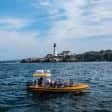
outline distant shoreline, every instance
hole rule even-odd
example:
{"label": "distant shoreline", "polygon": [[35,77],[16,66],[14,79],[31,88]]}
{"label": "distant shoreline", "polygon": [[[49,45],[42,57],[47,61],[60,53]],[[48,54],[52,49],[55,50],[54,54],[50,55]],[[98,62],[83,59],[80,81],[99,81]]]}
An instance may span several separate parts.
{"label": "distant shoreline", "polygon": [[91,51],[79,54],[72,55],[58,56],[52,56],[50,53],[50,56],[48,56],[41,58],[29,58],[23,59],[19,62],[24,63],[35,63],[50,62],[98,62],[96,61],[100,62],[104,61],[103,62],[105,61],[110,62],[112,61],[112,50],[102,50],[100,51]]}

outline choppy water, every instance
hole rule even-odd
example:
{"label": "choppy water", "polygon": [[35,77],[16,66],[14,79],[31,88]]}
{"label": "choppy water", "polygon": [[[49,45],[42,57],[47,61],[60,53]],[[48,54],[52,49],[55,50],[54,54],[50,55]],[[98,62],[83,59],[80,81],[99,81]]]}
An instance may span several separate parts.
{"label": "choppy water", "polygon": [[[0,112],[112,112],[112,63],[108,62],[90,62],[86,63],[80,62],[76,62],[78,63],[42,63],[32,64],[10,63],[6,63],[0,64]],[[29,93],[26,89],[26,81],[30,79],[31,79],[31,74],[37,69],[50,69],[54,75],[54,77],[65,79],[70,79],[70,78],[74,79],[75,82],[85,83],[89,85],[90,87],[91,88],[82,94],[77,95],[73,94],[50,94],[52,95],[46,94],[36,94]]]}

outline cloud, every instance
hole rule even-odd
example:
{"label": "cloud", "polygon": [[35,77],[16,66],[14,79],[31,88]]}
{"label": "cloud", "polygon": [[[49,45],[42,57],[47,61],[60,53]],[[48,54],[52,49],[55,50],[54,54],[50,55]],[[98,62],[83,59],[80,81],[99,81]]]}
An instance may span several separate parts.
{"label": "cloud", "polygon": [[[16,57],[39,56],[43,56],[47,53],[52,53],[52,43],[56,41],[58,48],[58,52],[68,49],[68,50],[77,51],[85,50],[89,49],[106,48],[110,47],[111,49],[111,44],[112,40],[108,38],[108,41],[106,41],[108,36],[110,38],[112,35],[112,9],[111,4],[112,6],[112,1],[110,0],[57,0],[31,0],[30,2],[31,7],[30,6],[31,10],[29,9],[27,10],[31,13],[30,16],[30,20],[28,16],[27,15],[27,19],[22,17],[18,18],[13,16],[13,17],[6,16],[4,17],[0,17],[0,50],[4,52],[1,55],[2,58],[4,58],[5,54],[9,54],[10,58]],[[26,8],[29,3],[29,2],[27,1],[26,0],[25,4]],[[11,52],[9,53],[6,52]]]}
{"label": "cloud", "polygon": [[[106,0],[97,0],[99,1],[94,0],[90,1],[86,0],[61,0],[57,2],[56,0],[52,0],[50,3],[50,0],[46,0],[45,3],[48,4],[43,7],[48,9],[48,13],[52,15],[49,19],[51,20],[52,25],[50,29],[48,31],[48,37],[51,39],[58,40],[71,39],[80,38],[91,37],[101,35],[112,35],[112,30],[111,32],[112,26],[112,22],[110,21],[109,23],[109,18],[111,21],[112,17],[112,9],[110,4],[112,4],[112,3],[110,0],[104,1]],[[42,1],[41,4],[44,4],[44,1]],[[65,19],[64,19],[60,17],[65,17]]]}
{"label": "cloud", "polygon": [[[111,45],[107,45],[109,41],[108,42],[106,41],[108,37],[112,35],[112,20],[111,22],[112,14],[112,10],[111,6],[112,4],[111,0],[87,0],[61,0],[57,2],[57,0],[53,0],[50,2],[49,3],[50,0],[46,0],[46,2],[48,2],[46,6],[43,6],[41,7],[48,10],[45,10],[49,16],[49,19],[51,26],[48,30],[48,32],[46,36],[46,38],[52,42],[57,42],[59,47],[61,50],[65,49],[69,49],[73,51],[77,50],[82,51],[94,49],[94,50],[107,48],[108,50],[109,46],[111,49]],[[89,41],[89,42],[93,44],[89,44],[87,43],[88,41],[84,41],[84,39],[86,40],[87,37]],[[43,1],[39,1],[42,3],[43,3]],[[93,41],[94,37],[96,39]],[[39,5],[38,3],[37,8]],[[81,41],[76,41],[79,40]],[[102,45],[101,43],[102,41]]]}
{"label": "cloud", "polygon": [[3,30],[14,30],[21,29],[29,25],[30,23],[31,25],[31,21],[24,19],[20,18],[8,17],[0,17],[0,29]]}
{"label": "cloud", "polygon": [[0,59],[14,59],[28,57],[33,57],[42,56],[42,51],[45,51],[43,50],[42,49],[42,40],[39,38],[38,37],[37,33],[33,32],[21,32],[11,31],[13,32],[9,31],[10,32],[6,31],[0,31],[0,51],[1,51],[0,55]]}
{"label": "cloud", "polygon": [[111,14],[112,10],[112,6],[111,8],[112,4],[112,1],[110,0],[105,0],[107,1],[103,0],[98,0],[100,1],[93,1],[93,2],[95,5],[92,11],[92,12],[96,17],[97,19],[101,20],[106,19],[110,19],[108,18],[112,19],[112,12]]}
{"label": "cloud", "polygon": [[2,53],[0,55],[0,59],[12,59],[21,58],[29,56],[34,56],[41,52],[40,49],[38,52],[35,52],[37,48],[38,51],[38,48],[41,49],[41,48],[39,48],[41,42],[40,38],[38,38],[39,36],[40,35],[36,32],[26,31],[28,26],[33,22],[31,21],[26,19],[10,17],[3,17],[1,18],[0,19],[0,50]]}
{"label": "cloud", "polygon": [[49,6],[50,2],[48,1],[44,1],[39,3],[41,4],[39,5],[44,6]]}

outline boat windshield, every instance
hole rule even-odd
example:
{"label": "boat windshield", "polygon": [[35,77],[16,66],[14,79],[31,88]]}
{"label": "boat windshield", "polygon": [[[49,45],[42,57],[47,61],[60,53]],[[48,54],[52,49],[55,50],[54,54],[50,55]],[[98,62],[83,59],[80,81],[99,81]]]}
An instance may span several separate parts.
{"label": "boat windshield", "polygon": [[51,70],[36,70],[35,73],[38,74],[43,74],[47,73],[47,74],[52,72],[49,71]]}

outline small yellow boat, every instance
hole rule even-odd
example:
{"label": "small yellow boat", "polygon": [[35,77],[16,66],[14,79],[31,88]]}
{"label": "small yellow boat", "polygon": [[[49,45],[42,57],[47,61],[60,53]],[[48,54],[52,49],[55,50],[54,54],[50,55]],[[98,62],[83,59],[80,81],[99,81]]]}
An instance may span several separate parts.
{"label": "small yellow boat", "polygon": [[[49,82],[44,82],[46,81],[42,78],[45,77],[51,77],[51,75],[50,71],[44,72],[46,71],[41,70],[37,70],[33,75],[33,80],[32,82],[28,82],[27,85],[27,89],[31,91],[42,92],[58,93],[71,92],[80,92],[89,88],[89,86],[85,84],[74,84],[73,82],[71,83],[72,82],[66,83],[55,83],[54,81],[52,82],[53,81]],[[39,79],[36,77],[40,77]]]}

